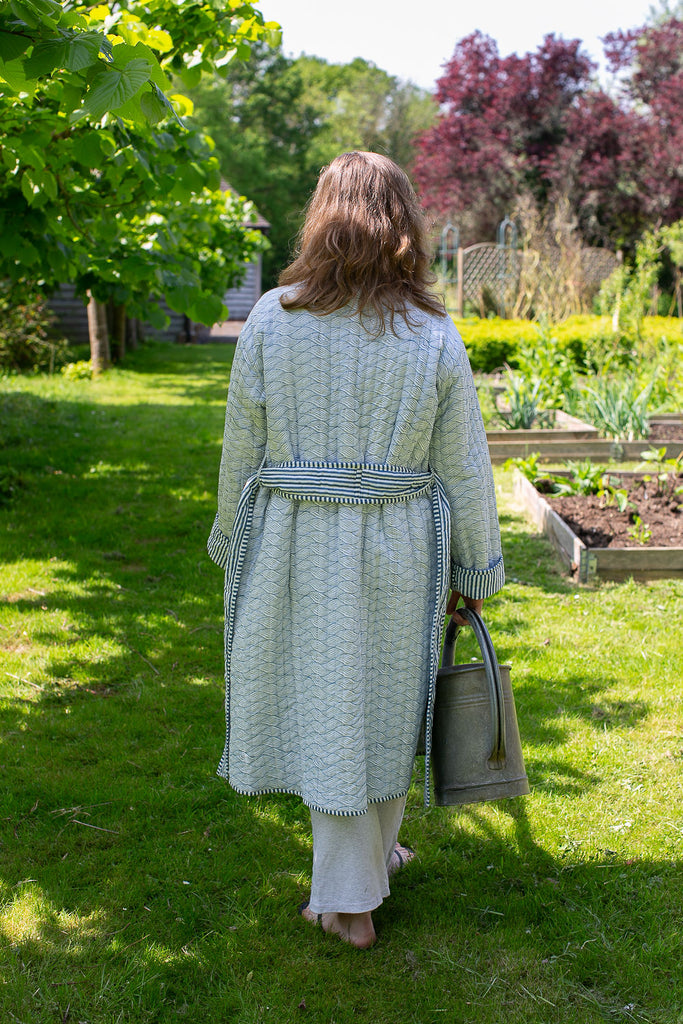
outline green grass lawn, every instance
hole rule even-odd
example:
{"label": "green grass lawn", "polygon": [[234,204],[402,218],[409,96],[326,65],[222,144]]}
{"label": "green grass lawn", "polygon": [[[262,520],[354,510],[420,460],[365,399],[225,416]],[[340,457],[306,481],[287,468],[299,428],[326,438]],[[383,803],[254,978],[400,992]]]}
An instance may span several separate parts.
{"label": "green grass lawn", "polygon": [[[295,798],[240,799],[214,773],[223,745],[222,576],[204,553],[212,520],[231,347],[147,348],[98,381],[13,377],[0,382],[0,823],[0,1022],[28,1024],[207,1024],[305,1021],[386,1024],[589,1024],[594,1021],[682,1022],[683,1018],[683,580],[577,589],[563,576],[555,557],[511,503],[510,475],[496,470],[509,583],[485,610],[500,656],[511,663],[532,796],[508,803],[423,811],[418,763],[402,838],[418,850],[418,859],[395,879],[392,897],[374,914],[380,943],[368,953],[357,952],[306,924],[295,912],[309,886],[311,849],[307,812]],[[476,654],[471,637],[461,641],[461,659]]]}

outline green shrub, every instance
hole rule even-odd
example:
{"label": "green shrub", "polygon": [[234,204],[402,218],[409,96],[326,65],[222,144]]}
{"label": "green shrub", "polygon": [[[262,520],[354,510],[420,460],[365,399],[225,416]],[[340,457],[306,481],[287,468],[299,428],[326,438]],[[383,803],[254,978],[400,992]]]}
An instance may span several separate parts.
{"label": "green shrub", "polygon": [[74,381],[77,380],[92,379],[93,373],[92,364],[90,360],[77,360],[79,361],[66,363],[61,369],[61,373],[66,379]]}
{"label": "green shrub", "polygon": [[533,342],[537,335],[537,327],[533,321],[509,320],[497,317],[488,319],[470,318],[454,320],[466,346],[473,370],[486,373],[492,372],[506,364],[514,364],[516,351],[521,341]]}
{"label": "green shrub", "polygon": [[68,341],[55,335],[53,329],[55,319],[44,299],[36,295],[15,299],[8,285],[0,286],[0,368],[19,371],[46,370],[51,372],[65,360]]}
{"label": "green shrub", "polygon": [[[580,372],[593,373],[609,369],[632,368],[644,358],[648,359],[656,348],[658,362],[662,359],[663,351],[673,346],[676,351],[683,340],[683,322],[677,317],[646,317],[642,322],[640,343],[636,346],[631,338],[614,332],[610,316],[574,315],[561,323],[552,325],[547,333],[555,340],[556,356],[564,355],[573,367]],[[543,344],[540,325],[534,321],[518,320],[465,318],[453,320],[464,340],[473,369],[478,372],[489,373],[508,364],[514,368],[520,368],[519,357],[523,352]]]}
{"label": "green shrub", "polygon": [[540,428],[553,426],[554,413],[543,409],[544,388],[542,380],[535,380],[520,374],[516,374],[507,366],[506,371],[506,384],[504,397],[508,410],[500,412],[500,416],[506,427],[510,429],[530,429],[535,425]]}

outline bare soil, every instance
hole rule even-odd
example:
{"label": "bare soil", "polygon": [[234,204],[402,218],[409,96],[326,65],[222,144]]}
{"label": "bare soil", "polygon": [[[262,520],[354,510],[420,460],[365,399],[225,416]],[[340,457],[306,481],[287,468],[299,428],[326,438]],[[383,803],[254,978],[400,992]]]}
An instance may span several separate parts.
{"label": "bare soil", "polygon": [[[663,488],[657,481],[622,478],[618,486],[628,489],[628,499],[633,505],[622,513],[615,506],[606,506],[603,498],[596,495],[544,496],[549,503],[588,547],[612,548],[647,547],[683,547],[683,494],[675,494],[676,488],[683,486],[683,473],[674,478],[672,474]],[[641,525],[636,521],[639,516]]]}
{"label": "bare soil", "polygon": [[683,435],[683,426],[679,423],[655,423],[651,423],[647,439],[648,442],[657,442],[674,440],[679,441]]}

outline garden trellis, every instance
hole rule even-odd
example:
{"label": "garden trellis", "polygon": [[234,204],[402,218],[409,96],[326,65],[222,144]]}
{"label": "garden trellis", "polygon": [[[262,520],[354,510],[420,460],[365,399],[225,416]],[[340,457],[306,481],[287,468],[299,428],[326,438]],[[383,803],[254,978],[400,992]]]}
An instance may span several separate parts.
{"label": "garden trellis", "polygon": [[454,312],[462,318],[466,302],[482,306],[487,292],[500,315],[504,316],[511,297],[514,293],[519,275],[519,255],[517,251],[517,227],[507,216],[499,225],[496,242],[480,242],[462,249],[458,227],[449,222],[441,232],[439,250],[439,264],[442,284],[446,292],[449,311]]}
{"label": "garden trellis", "polygon": [[[463,248],[460,244],[460,231],[451,221],[442,228],[437,253],[437,263],[441,286],[445,291],[447,310],[460,318],[464,316],[466,307],[473,306],[483,315],[492,308],[502,317],[513,315],[522,269],[529,257],[538,259],[540,255],[518,248],[518,228],[514,221],[507,217],[498,225],[496,241],[475,243]],[[618,264],[617,255],[605,248],[583,247],[580,252],[580,266],[577,272],[584,285],[594,291]],[[551,269],[558,269],[562,258],[562,250],[558,247],[550,250],[543,255],[552,265]]]}

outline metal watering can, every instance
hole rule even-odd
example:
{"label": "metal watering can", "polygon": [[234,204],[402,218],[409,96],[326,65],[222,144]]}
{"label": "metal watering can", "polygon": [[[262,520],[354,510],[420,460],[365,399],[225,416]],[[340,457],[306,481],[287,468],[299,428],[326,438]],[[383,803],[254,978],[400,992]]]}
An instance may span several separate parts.
{"label": "metal watering can", "polygon": [[441,666],[437,678],[431,756],[435,803],[440,806],[480,802],[529,794],[530,790],[524,764],[508,665],[499,666],[490,636],[480,616],[470,608],[459,608],[458,613],[467,619],[474,632],[481,649],[483,662],[453,665],[455,643],[461,627],[451,618],[446,631]]}

